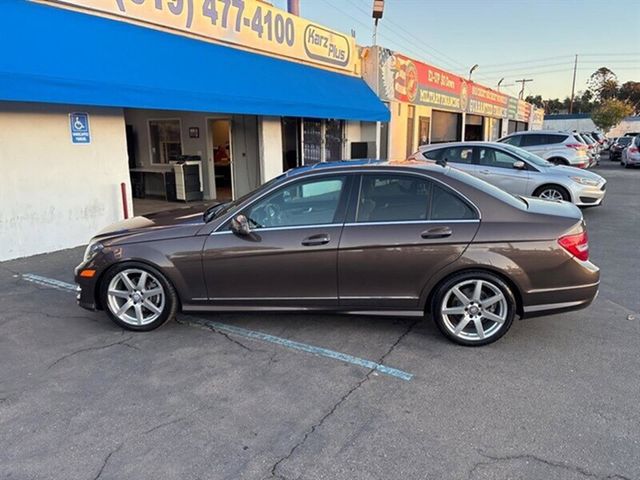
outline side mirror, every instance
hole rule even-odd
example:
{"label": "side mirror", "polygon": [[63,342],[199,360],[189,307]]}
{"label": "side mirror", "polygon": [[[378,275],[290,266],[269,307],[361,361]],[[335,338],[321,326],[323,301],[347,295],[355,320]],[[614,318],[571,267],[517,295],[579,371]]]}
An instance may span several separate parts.
{"label": "side mirror", "polygon": [[247,236],[251,234],[251,230],[250,227],[249,222],[246,216],[242,214],[239,214],[234,217],[231,222],[231,228],[232,232],[238,235],[243,236]]}
{"label": "side mirror", "polygon": [[522,161],[520,160],[518,160],[513,163],[513,168],[516,169],[523,170],[526,168],[526,164]]}

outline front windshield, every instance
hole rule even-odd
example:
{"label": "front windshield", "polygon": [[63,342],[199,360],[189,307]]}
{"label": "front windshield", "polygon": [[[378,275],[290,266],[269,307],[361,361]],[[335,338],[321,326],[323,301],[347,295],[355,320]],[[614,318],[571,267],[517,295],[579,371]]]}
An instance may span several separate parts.
{"label": "front windshield", "polygon": [[524,149],[507,144],[502,144],[502,147],[514,154],[517,155],[528,162],[536,166],[543,167],[548,167],[553,166],[553,164],[534,154]]}
{"label": "front windshield", "polygon": [[286,176],[286,174],[282,174],[270,180],[256,189],[242,196],[235,200],[215,205],[207,209],[204,214],[204,221],[209,222],[214,219],[218,218],[234,211],[248,198],[253,195],[270,187],[282,178]]}

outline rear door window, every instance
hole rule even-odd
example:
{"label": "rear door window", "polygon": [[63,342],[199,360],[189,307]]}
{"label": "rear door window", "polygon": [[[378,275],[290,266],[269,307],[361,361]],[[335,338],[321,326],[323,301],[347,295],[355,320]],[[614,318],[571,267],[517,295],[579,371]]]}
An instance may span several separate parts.
{"label": "rear door window", "polygon": [[456,147],[449,147],[438,150],[434,157],[434,152],[427,152],[423,155],[427,158],[437,160],[442,160],[446,159],[448,162],[464,164],[471,164],[473,161],[473,147],[462,147],[458,146]]}
{"label": "rear door window", "polygon": [[547,139],[547,135],[543,134],[531,134],[522,136],[521,146],[533,146],[542,145],[548,143]]}
{"label": "rear door window", "polygon": [[450,191],[438,185],[434,185],[429,220],[457,220],[474,219],[477,217],[475,211],[462,199]]}
{"label": "rear door window", "polygon": [[430,207],[432,182],[424,178],[413,175],[389,174],[367,174],[362,177],[359,199],[356,214],[356,222],[379,222],[427,220]]}

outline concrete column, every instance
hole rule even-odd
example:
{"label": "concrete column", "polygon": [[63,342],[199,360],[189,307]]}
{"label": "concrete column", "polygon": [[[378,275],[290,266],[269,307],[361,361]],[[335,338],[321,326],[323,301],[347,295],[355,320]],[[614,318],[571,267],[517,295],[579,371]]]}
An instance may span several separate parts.
{"label": "concrete column", "polygon": [[259,117],[259,139],[260,161],[261,184],[277,176],[283,172],[283,165],[282,126],[280,117]]}

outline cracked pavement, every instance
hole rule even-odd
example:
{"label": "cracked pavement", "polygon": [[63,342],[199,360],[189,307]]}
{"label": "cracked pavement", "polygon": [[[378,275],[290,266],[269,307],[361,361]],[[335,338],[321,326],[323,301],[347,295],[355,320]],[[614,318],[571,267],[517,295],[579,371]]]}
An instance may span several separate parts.
{"label": "cracked pavement", "polygon": [[639,170],[629,171],[603,160],[601,170],[609,181],[606,205],[586,212],[593,261],[603,269],[601,295],[588,310],[516,323],[500,342],[483,348],[460,348],[444,340],[430,321],[398,318],[308,314],[208,314],[202,316],[218,322],[272,334],[391,365],[415,374],[408,383],[368,369],[177,321],[151,333],[126,333],[101,315],[76,308],[73,294],[22,281],[14,275],[32,273],[69,282],[83,248],[0,263],[0,479],[286,479],[398,479],[541,480],[640,479],[640,387],[639,372],[640,313],[640,252],[631,246],[640,226]]}

